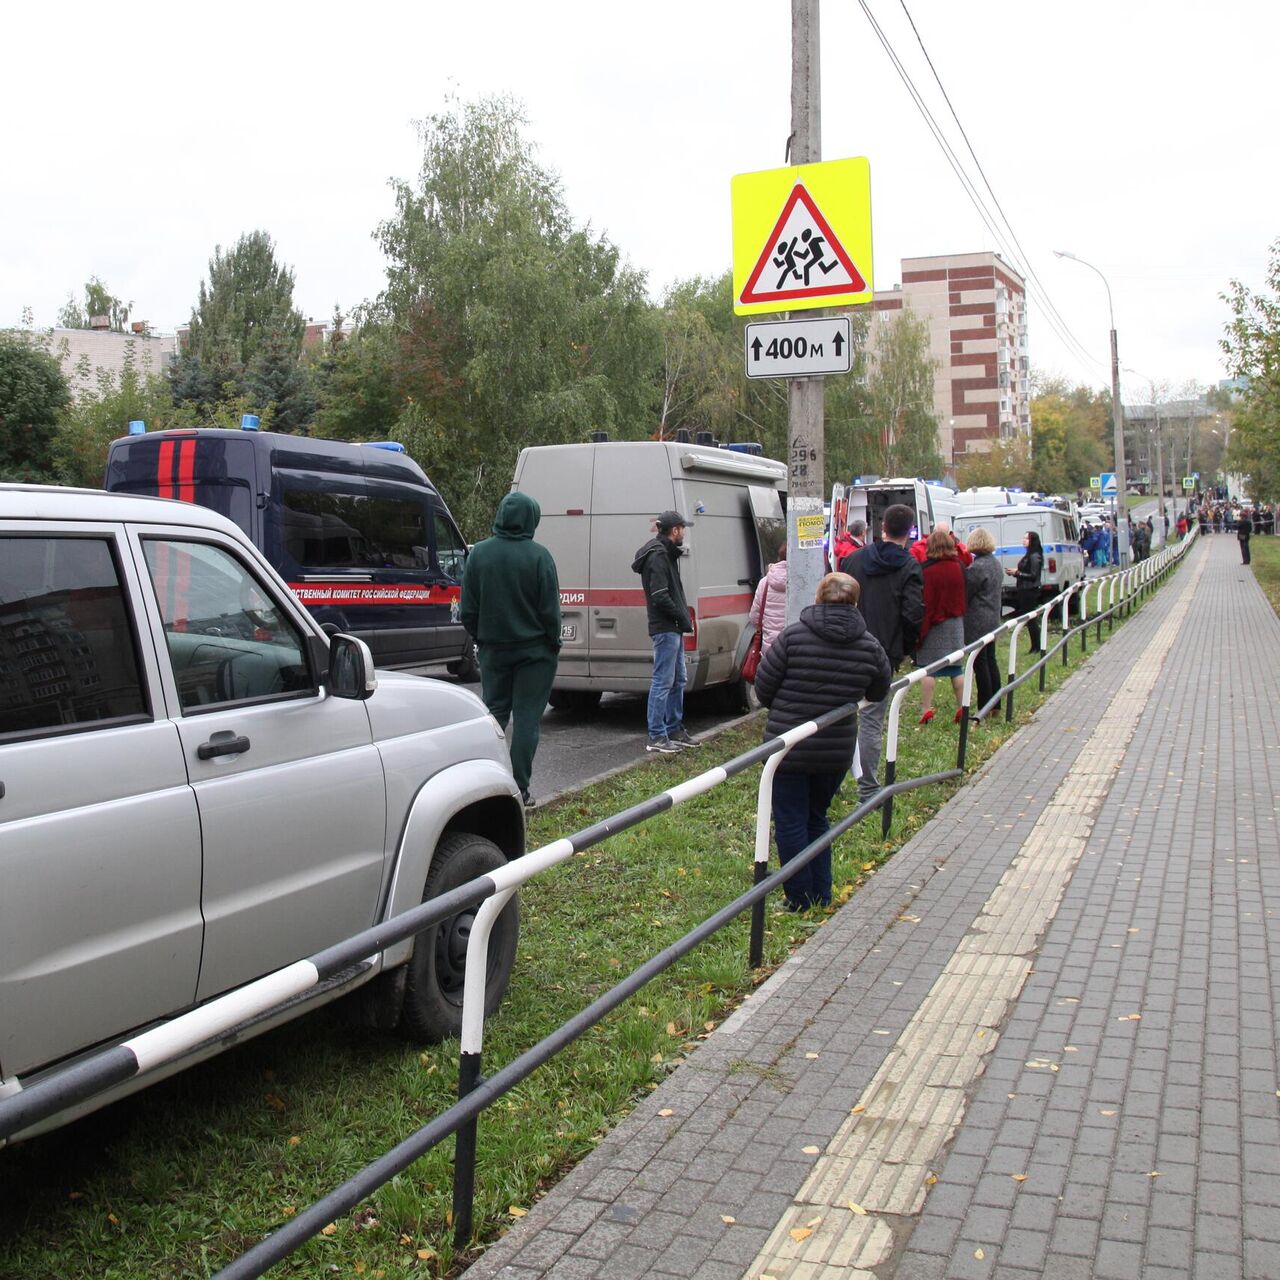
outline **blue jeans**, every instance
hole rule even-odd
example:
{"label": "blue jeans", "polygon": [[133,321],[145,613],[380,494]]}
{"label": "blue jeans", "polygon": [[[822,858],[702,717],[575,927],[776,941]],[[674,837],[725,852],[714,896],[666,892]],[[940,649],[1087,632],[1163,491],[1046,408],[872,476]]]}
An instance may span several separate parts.
{"label": "blue jeans", "polygon": [[[827,811],[846,774],[842,771],[827,773],[777,773],[773,780],[772,795],[775,836],[780,862],[784,866],[799,853],[829,830]],[[832,894],[831,852],[828,847],[785,883],[787,904],[798,909],[830,903]]]}
{"label": "blue jeans", "polygon": [[666,737],[683,726],[684,695],[686,676],[682,634],[665,632],[651,637],[654,654],[654,667],[647,709],[648,733],[651,739]]}

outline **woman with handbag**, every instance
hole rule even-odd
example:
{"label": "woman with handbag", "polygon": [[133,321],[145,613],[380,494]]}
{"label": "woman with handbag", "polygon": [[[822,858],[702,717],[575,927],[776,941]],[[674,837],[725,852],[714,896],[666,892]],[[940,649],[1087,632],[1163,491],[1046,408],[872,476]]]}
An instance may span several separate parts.
{"label": "woman with handbag", "polygon": [[786,625],[787,570],[785,543],[779,548],[777,560],[769,566],[764,577],[758,583],[749,613],[749,620],[755,629],[760,641],[758,648],[757,664]]}

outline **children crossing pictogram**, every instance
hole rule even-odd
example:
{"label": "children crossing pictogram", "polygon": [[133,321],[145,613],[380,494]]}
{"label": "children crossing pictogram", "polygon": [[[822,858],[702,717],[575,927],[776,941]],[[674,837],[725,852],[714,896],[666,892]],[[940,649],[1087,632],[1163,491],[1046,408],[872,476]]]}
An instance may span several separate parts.
{"label": "children crossing pictogram", "polygon": [[733,307],[739,316],[864,304],[873,297],[870,170],[863,156],[735,175],[731,181],[733,233]]}
{"label": "children crossing pictogram", "polygon": [[796,182],[739,298],[742,304],[774,303],[781,306],[790,301],[861,292],[868,287],[862,274],[842,245],[804,184]]}

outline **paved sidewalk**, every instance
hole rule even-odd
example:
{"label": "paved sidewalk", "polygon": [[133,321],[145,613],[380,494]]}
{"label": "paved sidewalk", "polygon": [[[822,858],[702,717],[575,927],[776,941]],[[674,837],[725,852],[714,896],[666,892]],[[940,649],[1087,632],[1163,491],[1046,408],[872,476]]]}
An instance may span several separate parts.
{"label": "paved sidewalk", "polygon": [[1280,853],[1276,814],[1280,732],[1280,625],[1229,538],[1206,539],[1171,578],[919,834],[637,1110],[466,1273],[470,1280],[629,1278],[907,1280],[1280,1277],[1280,1081],[1276,1005],[1280,982]]}

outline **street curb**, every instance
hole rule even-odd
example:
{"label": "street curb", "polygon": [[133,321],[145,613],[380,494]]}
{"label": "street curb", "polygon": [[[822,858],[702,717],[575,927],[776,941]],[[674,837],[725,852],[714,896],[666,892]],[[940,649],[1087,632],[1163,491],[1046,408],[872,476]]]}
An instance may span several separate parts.
{"label": "street curb", "polygon": [[[536,800],[529,812],[536,813],[542,809],[579,793],[587,788],[626,773],[644,763],[647,757],[643,757],[614,767],[575,783]],[[699,742],[708,742],[727,731],[744,726],[759,717],[764,708],[757,709],[692,736]]]}

